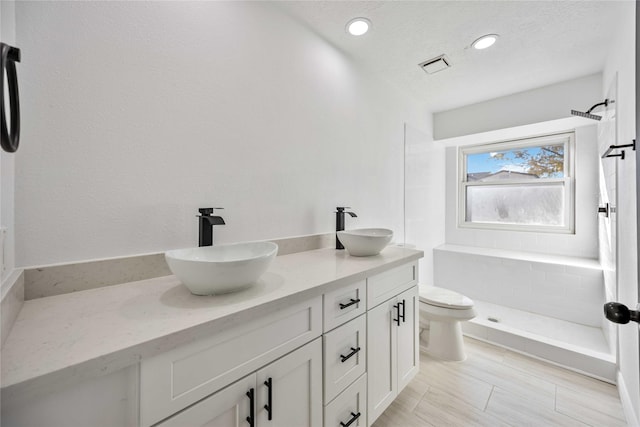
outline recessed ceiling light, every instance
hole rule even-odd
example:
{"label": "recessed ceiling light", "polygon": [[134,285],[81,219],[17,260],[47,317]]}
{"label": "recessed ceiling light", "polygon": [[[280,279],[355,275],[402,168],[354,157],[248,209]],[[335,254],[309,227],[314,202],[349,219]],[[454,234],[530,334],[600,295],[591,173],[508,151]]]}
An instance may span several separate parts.
{"label": "recessed ceiling light", "polygon": [[354,18],[348,22],[346,28],[348,33],[355,36],[359,36],[365,34],[369,29],[372,23],[368,19],[364,18]]}
{"label": "recessed ceiling light", "polygon": [[498,35],[496,34],[489,34],[481,37],[474,41],[471,46],[476,49],[481,50],[481,49],[485,49],[491,46],[497,41]]}

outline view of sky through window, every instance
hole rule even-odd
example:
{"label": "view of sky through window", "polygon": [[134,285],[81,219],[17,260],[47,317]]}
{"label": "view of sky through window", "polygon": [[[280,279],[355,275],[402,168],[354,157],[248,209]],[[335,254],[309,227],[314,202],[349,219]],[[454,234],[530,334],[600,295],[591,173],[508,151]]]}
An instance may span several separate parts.
{"label": "view of sky through window", "polygon": [[491,152],[486,152],[471,154],[467,154],[467,174],[494,173],[506,171],[532,174],[542,178],[560,178],[564,176],[564,145],[552,145],[548,146],[539,146]]}
{"label": "view of sky through window", "polygon": [[486,228],[512,228],[530,231],[543,229],[561,232],[572,232],[573,228],[571,209],[573,202],[571,190],[571,136],[567,134],[538,137],[517,141],[508,141],[480,146],[463,147],[460,151],[465,167],[460,183],[461,195],[459,210],[461,224]]}

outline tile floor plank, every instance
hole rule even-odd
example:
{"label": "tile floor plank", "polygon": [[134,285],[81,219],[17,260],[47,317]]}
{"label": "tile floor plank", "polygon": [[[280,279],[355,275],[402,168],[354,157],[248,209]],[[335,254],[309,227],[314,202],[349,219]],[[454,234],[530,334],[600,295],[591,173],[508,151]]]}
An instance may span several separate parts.
{"label": "tile floor plank", "polygon": [[589,390],[598,395],[608,395],[619,399],[619,394],[615,385],[560,367],[551,363],[529,357],[522,354],[510,351],[504,358],[504,364],[540,376],[545,377],[557,385],[570,389],[580,391]]}
{"label": "tile floor plank", "polygon": [[507,391],[496,387],[487,406],[486,412],[502,420],[508,421],[511,425],[524,427],[526,426],[537,427],[541,426],[576,427],[586,427],[588,425],[566,415],[558,413],[553,409],[540,405],[536,402],[515,395]]}
{"label": "tile floor plank", "polygon": [[428,422],[437,426],[446,426],[457,427],[476,426],[497,427],[510,425],[505,422],[483,410],[479,410],[451,394],[434,387],[429,389],[421,401],[416,408],[414,412],[418,417]]}
{"label": "tile floor plank", "polygon": [[462,372],[458,369],[458,363],[449,364],[447,363],[434,361],[431,359],[426,359],[426,363],[421,363],[421,370],[418,377],[423,382],[465,402],[477,409],[484,410],[487,404],[493,385],[466,373]]}
{"label": "tile floor plank", "polygon": [[468,358],[463,362],[445,362],[434,359],[421,352],[421,369],[417,376],[378,419],[372,427],[511,426],[546,426],[610,427],[626,426],[618,392],[615,386],[515,352],[480,341],[465,337],[465,342]]}
{"label": "tile floor plank", "polygon": [[604,426],[613,427],[626,425],[622,406],[619,398],[615,398],[611,396],[602,396],[594,398],[592,393],[588,391],[578,391],[561,387],[558,387],[557,393],[556,410],[560,413],[570,416],[594,427]]}

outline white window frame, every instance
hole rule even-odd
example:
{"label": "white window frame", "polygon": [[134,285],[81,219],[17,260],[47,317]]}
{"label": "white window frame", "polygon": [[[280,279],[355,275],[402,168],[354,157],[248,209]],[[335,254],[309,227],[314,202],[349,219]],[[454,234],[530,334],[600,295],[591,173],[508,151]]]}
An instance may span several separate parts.
{"label": "white window frame", "polygon": [[[575,234],[575,131],[532,137],[524,139],[503,141],[479,145],[458,147],[458,226],[463,228],[539,232],[570,234]],[[476,222],[466,221],[466,189],[471,186],[486,186],[488,185],[505,186],[550,185],[562,185],[564,190],[564,225],[559,226],[547,225],[536,225],[483,222]],[[501,181],[467,182],[467,155],[474,154],[509,150],[546,145],[558,145],[564,143],[564,178],[542,178],[534,180],[507,180]]]}

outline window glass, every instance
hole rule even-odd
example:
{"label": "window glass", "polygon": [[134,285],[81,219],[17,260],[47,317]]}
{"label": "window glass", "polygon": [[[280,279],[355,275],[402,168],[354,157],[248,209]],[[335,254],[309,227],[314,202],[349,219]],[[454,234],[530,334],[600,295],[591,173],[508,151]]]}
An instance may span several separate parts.
{"label": "window glass", "polygon": [[573,133],[562,134],[476,146],[463,147],[460,151],[460,173],[459,224],[470,227],[573,233],[574,224],[573,211],[573,178],[571,170],[571,151],[573,144]]}
{"label": "window glass", "polygon": [[565,177],[564,166],[564,144],[560,145],[548,145],[505,150],[484,152],[467,155],[466,162],[467,167],[466,174],[466,181],[471,182],[478,181],[482,182],[509,179],[510,180],[548,178],[561,178]]}
{"label": "window glass", "polygon": [[564,225],[564,190],[562,184],[556,185],[523,185],[485,186],[467,186],[466,201],[466,221],[471,222],[497,223],[558,226]]}

